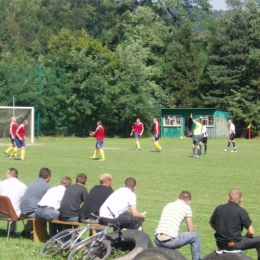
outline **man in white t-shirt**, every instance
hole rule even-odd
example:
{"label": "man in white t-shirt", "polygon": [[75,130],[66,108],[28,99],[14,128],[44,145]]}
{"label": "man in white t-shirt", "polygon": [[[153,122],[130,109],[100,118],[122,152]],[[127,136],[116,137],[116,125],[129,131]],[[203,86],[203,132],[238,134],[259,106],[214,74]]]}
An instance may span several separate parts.
{"label": "man in white t-shirt", "polygon": [[[35,217],[39,219],[49,221],[53,219],[59,219],[60,212],[59,212],[61,201],[64,195],[66,188],[71,185],[71,178],[65,176],[65,177],[62,178],[59,186],[51,188],[47,191],[40,201],[39,200],[38,206],[35,212]],[[54,236],[58,231],[61,231],[61,226],[57,224],[49,223],[50,235],[50,237]]]}
{"label": "man in white t-shirt", "polygon": [[[136,206],[136,196],[134,192],[136,188],[136,180],[133,178],[127,178],[125,181],[125,185],[110,195],[101,207],[99,212],[100,220],[100,224],[106,225],[111,224],[115,224],[113,220],[113,216],[111,214],[110,209],[115,216],[118,221],[121,228],[129,229],[142,230],[142,222],[146,217],[145,213],[139,213]],[[130,212],[126,212],[130,207]]]}
{"label": "man in white t-shirt", "polygon": [[235,143],[235,139],[234,141],[236,134],[235,129],[235,125],[233,123],[231,119],[228,120],[229,128],[229,137],[228,144],[226,149],[223,150],[226,152],[228,152],[231,142],[233,145],[233,150],[230,152],[237,152],[236,144]]}
{"label": "man in white t-shirt", "polygon": [[[25,184],[24,184],[18,180],[18,171],[14,168],[9,168],[6,174],[6,180],[2,181],[0,184],[0,195],[9,197],[9,198],[16,213],[18,217],[19,217],[21,213],[20,208],[20,203],[21,199],[25,192],[26,188],[27,188]],[[15,232],[16,230],[16,222],[11,222],[10,236],[16,236]]]}
{"label": "man in white t-shirt", "polygon": [[[192,260],[201,260],[201,253],[200,238],[197,232],[194,231],[194,228],[192,216],[192,211],[190,205],[191,200],[191,196],[190,192],[186,191],[182,191],[178,199],[174,202],[168,203],[163,209],[159,223],[155,233],[155,242],[157,246],[162,247],[173,249],[176,249],[188,244],[190,244],[192,253]],[[180,226],[185,218],[188,231],[189,232],[179,233]]]}

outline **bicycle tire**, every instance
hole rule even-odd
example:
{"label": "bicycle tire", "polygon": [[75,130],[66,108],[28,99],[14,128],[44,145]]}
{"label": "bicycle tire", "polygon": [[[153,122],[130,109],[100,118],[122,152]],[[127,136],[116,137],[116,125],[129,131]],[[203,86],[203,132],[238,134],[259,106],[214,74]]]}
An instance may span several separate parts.
{"label": "bicycle tire", "polygon": [[68,260],[79,260],[77,259],[86,260],[107,260],[111,254],[112,249],[111,248],[110,244],[106,241],[96,241],[94,245],[91,247],[92,242],[93,244],[93,240],[86,240],[88,241],[83,241],[78,244],[70,253],[68,257]]}
{"label": "bicycle tire", "polygon": [[[43,257],[47,258],[55,256],[59,254],[63,251],[69,248],[71,244],[74,240],[76,236],[77,230],[75,229],[68,229],[64,230],[55,235],[46,242],[43,246],[40,251],[40,255]],[[60,242],[60,244],[55,240],[60,237],[63,236],[64,236]],[[67,233],[67,237],[66,235]]]}

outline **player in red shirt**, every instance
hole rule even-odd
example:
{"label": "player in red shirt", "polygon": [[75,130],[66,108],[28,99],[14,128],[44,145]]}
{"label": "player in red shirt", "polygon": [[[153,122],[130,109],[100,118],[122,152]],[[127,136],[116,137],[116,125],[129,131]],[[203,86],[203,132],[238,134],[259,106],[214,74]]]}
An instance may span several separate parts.
{"label": "player in red shirt", "polygon": [[93,157],[90,157],[90,158],[95,160],[99,149],[100,152],[101,158],[101,159],[98,160],[103,161],[105,160],[105,157],[103,147],[103,141],[105,137],[105,131],[101,121],[98,121],[97,123],[97,127],[95,131],[90,134],[91,136],[95,136],[96,140],[96,148],[94,152]]}
{"label": "player in red shirt", "polygon": [[160,152],[162,149],[160,145],[159,146],[160,130],[160,125],[157,118],[154,118],[153,123],[154,121],[153,132],[153,141],[156,148],[156,152]]}
{"label": "player in red shirt", "polygon": [[[27,124],[28,126],[28,121],[26,120],[24,120],[22,124],[17,128],[16,133],[15,142],[17,151],[21,150],[21,160],[25,160],[25,144],[26,136],[25,138],[26,128]],[[12,159],[15,154],[15,152],[13,152],[10,156],[11,161]]]}
{"label": "player in red shirt", "polygon": [[16,123],[16,119],[15,117],[11,117],[11,120],[9,128],[10,137],[12,145],[3,153],[7,156],[10,151],[15,150],[15,140],[14,142],[15,138],[16,131],[18,127],[18,125]]}
{"label": "player in red shirt", "polygon": [[144,130],[144,126],[142,122],[141,124],[140,118],[137,118],[136,121],[132,127],[132,132],[131,130],[130,136],[134,135],[133,134],[133,132],[136,140],[136,148],[139,150],[141,150],[140,143],[140,139],[142,135]]}

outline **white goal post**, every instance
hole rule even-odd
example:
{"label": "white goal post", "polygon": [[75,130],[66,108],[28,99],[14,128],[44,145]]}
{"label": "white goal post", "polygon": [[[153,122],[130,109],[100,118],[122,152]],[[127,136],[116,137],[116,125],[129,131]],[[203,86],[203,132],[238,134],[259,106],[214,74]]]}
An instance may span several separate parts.
{"label": "white goal post", "polygon": [[0,138],[9,138],[9,131],[10,119],[13,115],[17,120],[17,124],[21,124],[24,119],[28,120],[28,125],[26,133],[27,139],[30,135],[30,142],[34,144],[34,121],[35,123],[34,116],[34,107],[28,107],[8,106],[0,106]]}

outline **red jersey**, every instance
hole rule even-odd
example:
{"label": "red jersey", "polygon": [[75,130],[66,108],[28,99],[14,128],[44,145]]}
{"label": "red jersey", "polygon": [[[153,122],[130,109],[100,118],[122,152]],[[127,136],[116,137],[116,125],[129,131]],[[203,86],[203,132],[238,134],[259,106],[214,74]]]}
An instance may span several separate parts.
{"label": "red jersey", "polygon": [[16,129],[17,131],[18,126],[15,122],[11,121],[10,126],[10,134],[15,135],[16,133]]}
{"label": "red jersey", "polygon": [[104,127],[101,125],[100,125],[96,128],[95,132],[95,136],[96,140],[103,140],[105,138],[105,134]]}
{"label": "red jersey", "polygon": [[160,134],[160,125],[157,121],[157,123],[154,123],[153,132],[155,134]]}
{"label": "red jersey", "polygon": [[143,132],[144,128],[143,123],[139,122],[141,123],[135,123],[132,127],[132,129],[135,131],[133,132],[139,133],[139,134]]}
{"label": "red jersey", "polygon": [[22,124],[21,124],[16,131],[16,136],[18,134],[20,137],[24,139],[26,131],[26,127]]}

